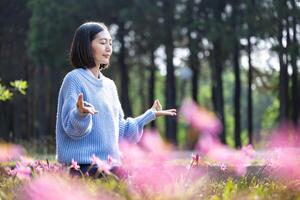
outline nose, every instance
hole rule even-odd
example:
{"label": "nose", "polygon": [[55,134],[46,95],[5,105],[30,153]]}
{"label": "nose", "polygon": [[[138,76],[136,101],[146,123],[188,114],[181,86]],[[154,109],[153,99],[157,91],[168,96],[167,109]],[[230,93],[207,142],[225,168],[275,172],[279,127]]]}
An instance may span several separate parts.
{"label": "nose", "polygon": [[111,52],[112,51],[112,47],[108,44],[106,46],[106,50],[107,52]]}

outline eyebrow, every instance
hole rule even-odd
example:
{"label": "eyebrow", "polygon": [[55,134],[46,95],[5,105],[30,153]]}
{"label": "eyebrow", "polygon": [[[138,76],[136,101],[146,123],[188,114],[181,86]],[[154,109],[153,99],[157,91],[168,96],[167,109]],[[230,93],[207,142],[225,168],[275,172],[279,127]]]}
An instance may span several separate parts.
{"label": "eyebrow", "polygon": [[112,39],[106,38],[98,38],[98,40],[101,40],[112,41]]}

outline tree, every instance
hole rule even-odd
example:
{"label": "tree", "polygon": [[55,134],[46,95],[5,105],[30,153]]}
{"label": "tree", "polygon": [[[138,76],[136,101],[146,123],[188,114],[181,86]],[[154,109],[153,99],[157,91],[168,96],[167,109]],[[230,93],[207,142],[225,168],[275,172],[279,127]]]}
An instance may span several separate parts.
{"label": "tree", "polygon": [[287,56],[284,52],[284,47],[283,42],[284,38],[283,34],[284,28],[284,12],[286,12],[286,4],[285,0],[281,0],[274,2],[276,9],[278,17],[278,24],[277,22],[278,30],[277,28],[278,53],[280,66],[279,83],[279,91],[280,107],[280,111],[279,118],[280,116],[280,121],[283,122],[288,119],[288,83],[289,79],[288,74],[288,60]]}
{"label": "tree", "polygon": [[[16,1],[14,0],[10,1],[4,0],[0,2],[0,25],[1,29],[0,34],[0,77],[2,94],[6,95],[2,100],[9,98],[10,94],[4,87],[11,89],[9,85],[12,80],[20,79],[28,81],[28,85],[31,85],[31,80],[30,76],[31,70],[31,63],[28,56],[26,53],[25,39],[27,35],[28,25],[28,21],[30,17],[30,11],[26,6],[27,0]],[[1,120],[0,126],[1,138],[7,140],[12,140],[16,142],[21,138],[25,139],[30,137],[27,131],[30,127],[28,122],[31,115],[27,108],[30,106],[30,101],[28,101],[27,96],[18,95],[9,101],[4,102],[0,101],[0,122]],[[27,93],[31,92],[30,87]]]}
{"label": "tree", "polygon": [[223,129],[220,135],[221,142],[225,144],[226,142],[226,132],[224,108],[223,87],[222,76],[222,72],[224,67],[223,62],[224,64],[224,58],[223,33],[219,30],[226,30],[224,27],[226,26],[222,18],[222,14],[224,11],[226,5],[226,1],[208,1],[203,1],[202,7],[203,6],[207,7],[205,11],[207,25],[208,29],[207,37],[212,44],[212,48],[210,52],[210,60],[212,68],[212,98],[214,109],[221,121],[223,125]]}
{"label": "tree", "polygon": [[188,61],[190,67],[192,71],[192,97],[195,102],[198,102],[198,89],[199,91],[198,82],[199,76],[201,68],[200,63],[198,56],[199,48],[199,41],[201,41],[200,35],[202,30],[202,24],[203,16],[198,18],[199,12],[201,12],[200,9],[197,4],[198,3],[193,0],[191,0],[187,2],[186,14],[187,18],[187,19],[186,23],[187,27],[188,46],[190,53]]}
{"label": "tree", "polygon": [[239,14],[239,8],[240,4],[238,0],[232,0],[231,3],[232,8],[231,21],[232,30],[233,34],[232,33],[233,39],[233,61],[235,80],[234,102],[234,109],[235,129],[234,135],[235,141],[235,146],[239,148],[240,146],[241,148],[241,123],[240,102],[241,86],[240,73],[240,67],[239,63],[240,53],[240,46],[239,42],[240,38],[239,33],[239,27],[240,23],[238,22]]}
{"label": "tree", "polygon": [[[162,1],[162,11],[163,15],[162,15],[164,22],[164,30],[163,43],[165,47],[167,72],[166,79],[165,93],[166,97],[166,106],[168,109],[172,108],[176,108],[176,82],[174,72],[173,56],[174,50],[174,46],[173,41],[174,43],[173,31],[175,27],[175,23],[174,14],[176,5],[176,1]],[[167,117],[166,120],[166,138],[174,144],[177,144],[177,127],[175,118]]]}
{"label": "tree", "polygon": [[[162,26],[158,19],[161,14],[159,8],[157,4],[160,1],[146,0],[135,0],[133,13],[132,18],[132,28],[135,33],[134,45],[135,53],[135,57],[142,58],[143,66],[138,66],[144,73],[146,68],[149,73],[147,78],[148,82],[148,94],[147,105],[143,100],[142,103],[144,106],[151,107],[156,97],[155,91],[156,87],[156,77],[157,67],[155,63],[155,52],[157,48],[161,45],[161,40],[162,34],[159,30],[163,27]],[[146,81],[145,79],[140,77],[141,84],[139,86],[141,87],[145,85],[141,83]],[[151,127],[154,128],[156,127],[155,121],[151,121]],[[140,90],[144,91],[145,87]]]}
{"label": "tree", "polygon": [[296,7],[296,3],[295,0],[290,0],[292,6],[291,11],[291,20],[290,22],[293,35],[291,44],[290,45],[290,51],[292,70],[292,104],[293,108],[291,109],[292,111],[292,120],[296,126],[299,122],[299,115],[300,109],[299,100],[299,85],[298,72],[299,74],[297,63],[297,58],[299,55],[299,45],[297,37],[297,31],[296,27],[299,20],[299,8]]}

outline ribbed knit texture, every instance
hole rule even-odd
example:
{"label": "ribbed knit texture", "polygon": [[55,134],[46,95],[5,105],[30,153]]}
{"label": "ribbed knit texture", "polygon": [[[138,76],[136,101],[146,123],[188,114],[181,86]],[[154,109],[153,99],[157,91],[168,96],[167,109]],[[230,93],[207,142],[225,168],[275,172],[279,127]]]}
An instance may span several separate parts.
{"label": "ribbed knit texture", "polygon": [[[59,93],[58,102],[56,124],[56,152],[57,160],[61,163],[70,164],[73,159],[81,164],[87,164],[91,163],[91,158],[93,154],[103,160],[107,160],[109,155],[120,162],[119,142],[123,139],[127,139],[131,142],[138,142],[142,135],[144,125],[155,119],[155,113],[150,109],[138,117],[124,119],[124,114],[118,96],[117,90],[114,82],[110,79],[101,74],[98,80],[89,69],[74,69],[65,76]],[[79,115],[76,105],[80,93],[83,93],[83,98],[86,104],[90,104],[94,106],[98,113],[94,115],[89,114]]]}

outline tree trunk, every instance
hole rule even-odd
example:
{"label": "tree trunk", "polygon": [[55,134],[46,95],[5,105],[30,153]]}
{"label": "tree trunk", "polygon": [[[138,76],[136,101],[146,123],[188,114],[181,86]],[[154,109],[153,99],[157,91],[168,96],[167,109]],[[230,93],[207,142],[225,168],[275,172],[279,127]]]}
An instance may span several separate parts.
{"label": "tree trunk", "polygon": [[148,105],[144,102],[147,102],[147,98],[145,93],[146,93],[145,89],[147,81],[146,83],[145,79],[146,81],[146,77],[145,70],[146,66],[144,66],[142,62],[140,56],[137,60],[138,66],[138,75],[139,73],[138,82],[139,80],[138,86],[138,90],[140,102],[141,102],[140,107],[141,112],[142,112],[148,109]]}
{"label": "tree trunk", "polygon": [[[299,113],[300,108],[299,101],[299,96],[298,75],[297,58],[299,51],[298,46],[297,35],[297,31],[296,27],[297,23],[296,18],[297,17],[293,16],[292,20],[293,40],[291,47],[291,55],[292,75],[292,119],[294,124],[297,125],[298,125]],[[292,0],[292,4],[293,14],[294,15],[296,15],[296,9],[295,0]]]}
{"label": "tree trunk", "polygon": [[213,90],[213,97],[215,101],[215,110],[217,114],[223,125],[223,129],[220,135],[221,142],[226,145],[226,134],[225,136],[226,131],[224,110],[223,89],[222,77],[223,65],[221,49],[221,38],[219,38],[214,41],[213,42],[213,59],[214,63],[212,68],[212,72],[213,80],[212,78]]}
{"label": "tree trunk", "polygon": [[234,65],[235,83],[234,102],[235,105],[234,106],[235,128],[235,147],[241,147],[241,132],[240,134],[241,129],[240,125],[241,121],[240,106],[240,100],[241,86],[240,75],[239,56],[239,46],[238,41],[235,41],[234,48],[234,53],[233,57],[234,61]]}
{"label": "tree trunk", "polygon": [[27,120],[26,118],[27,127],[25,131],[26,131],[26,139],[31,140],[34,138],[34,110],[33,108],[35,107],[34,100],[34,81],[35,77],[34,68],[32,64],[30,63],[28,63],[26,74],[26,79],[28,82],[28,87],[26,95],[27,96],[26,101],[26,112]]}
{"label": "tree trunk", "polygon": [[[26,71],[29,63],[27,54],[26,53],[26,47],[24,41],[26,40],[30,13],[26,5],[27,1],[5,0],[0,2],[0,25],[1,29],[0,44],[0,79],[7,87],[11,81],[19,79],[27,80]],[[1,134],[0,138],[10,142],[19,141],[25,138],[28,133],[26,120],[28,117],[26,114],[27,109],[26,102],[28,95],[24,96],[15,91],[13,98],[8,102],[0,102],[0,109],[1,110],[0,117],[0,130]]]}
{"label": "tree trunk", "polygon": [[253,119],[252,115],[253,111],[252,102],[252,84],[253,76],[252,71],[253,69],[251,56],[252,50],[252,46],[250,38],[250,36],[247,37],[248,43],[247,47],[248,61],[249,68],[248,75],[248,136],[249,144],[253,144]]}
{"label": "tree trunk", "polygon": [[234,39],[233,38],[234,43],[233,48],[233,57],[234,73],[235,79],[234,100],[234,109],[235,127],[234,131],[235,145],[236,148],[240,148],[242,144],[241,143],[241,129],[240,125],[241,121],[240,107],[240,103],[241,83],[240,76],[239,55],[239,48],[240,50],[239,44],[239,40],[237,24],[237,5],[238,1],[233,1],[232,4],[233,9],[232,14],[232,27]]}
{"label": "tree trunk", "polygon": [[[198,84],[198,80],[200,68],[200,63],[197,54],[199,50],[198,45],[199,38],[192,38],[192,32],[196,31],[193,29],[195,28],[190,28],[189,26],[187,36],[188,34],[188,47],[190,52],[189,61],[189,67],[191,68],[192,72],[192,97],[194,101],[198,103],[198,91],[199,89]],[[188,25],[192,25],[195,22],[193,14],[194,1],[188,1],[187,9],[188,21]]]}
{"label": "tree trunk", "polygon": [[[165,28],[165,34],[164,41],[166,56],[167,73],[166,80],[165,95],[166,93],[166,108],[168,109],[172,108],[176,108],[176,96],[175,83],[176,85],[174,72],[173,55],[174,50],[173,39],[173,35],[172,31],[174,27],[174,16],[173,16],[175,5],[174,7],[174,2],[168,1],[164,1],[163,3],[163,7],[165,22],[164,26]],[[176,118],[170,117],[166,117],[166,137],[169,141],[175,145],[177,145],[177,129]]]}
{"label": "tree trunk", "polygon": [[121,82],[121,96],[120,100],[122,104],[123,109],[125,114],[125,116],[130,116],[132,115],[132,111],[130,102],[129,97],[129,88],[128,90],[129,80],[128,67],[125,60],[126,54],[125,43],[124,39],[125,35],[125,29],[123,21],[118,24],[119,25],[118,36],[119,41],[121,45],[119,54],[118,55],[118,60],[120,67],[120,72],[121,78],[120,76]]}
{"label": "tree trunk", "polygon": [[39,149],[43,149],[44,145],[46,145],[45,142],[46,135],[47,115],[47,81],[45,78],[45,71],[47,67],[48,66],[39,65],[39,67],[37,67],[37,74],[35,82],[35,86],[36,100],[37,104],[35,104],[36,109],[35,122],[35,128],[36,136],[38,137],[34,137],[37,139]]}
{"label": "tree trunk", "polygon": [[[283,21],[282,23],[283,17],[280,10],[279,11],[278,31],[278,37],[277,37],[279,44],[279,55],[278,53],[279,59],[280,68],[279,81],[279,90],[280,108],[280,112],[279,119],[280,117],[280,122],[285,122],[283,121],[287,120],[288,114],[288,75],[287,65],[284,60],[284,47],[282,42],[283,38]],[[282,6],[281,8],[278,9],[282,9]]]}
{"label": "tree trunk", "polygon": [[[155,74],[156,70],[155,61],[155,57],[154,53],[155,49],[152,47],[151,46],[150,55],[151,63],[150,70],[149,85],[149,98],[148,103],[149,101],[149,107],[151,107],[155,99]],[[154,119],[151,123],[151,128],[156,128],[155,120]]]}

